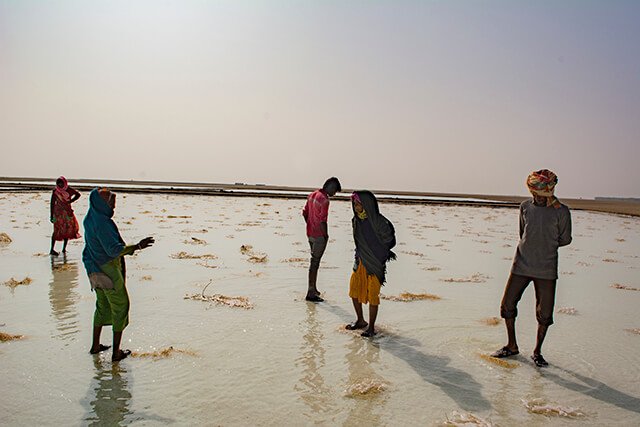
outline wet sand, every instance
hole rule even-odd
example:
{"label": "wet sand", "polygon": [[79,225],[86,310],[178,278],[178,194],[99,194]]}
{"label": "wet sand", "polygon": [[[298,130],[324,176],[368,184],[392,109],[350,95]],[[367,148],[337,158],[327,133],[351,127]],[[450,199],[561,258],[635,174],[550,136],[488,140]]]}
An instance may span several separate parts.
{"label": "wet sand", "polygon": [[[528,288],[521,302],[517,325],[521,355],[501,364],[486,355],[505,344],[505,333],[499,317],[499,304],[517,241],[517,209],[384,203],[382,210],[396,225],[398,261],[389,264],[388,281],[382,292],[392,298],[381,301],[377,338],[365,339],[343,327],[355,318],[347,292],[353,257],[349,203],[332,201],[330,216],[331,239],[320,270],[319,287],[327,301],[321,304],[304,303],[308,249],[301,215],[303,200],[238,197],[201,197],[166,194],[120,194],[115,220],[128,243],[152,234],[158,243],[128,260],[128,288],[132,305],[123,345],[139,355],[112,366],[109,351],[95,357],[88,355],[94,299],[81,260],[82,241],[72,241],[67,258],[47,256],[51,225],[48,221],[48,192],[0,193],[0,233],[6,233],[12,241],[0,244],[0,331],[7,340],[0,342],[0,362],[3,367],[3,391],[0,395],[0,425],[174,424],[183,425],[461,425],[468,421],[480,425],[637,425],[640,421],[640,324],[638,320],[640,253],[640,218],[573,211],[574,243],[561,251],[555,319],[543,351],[551,367],[540,370],[528,359],[535,340],[534,290]],[[74,207],[80,222],[87,208],[86,192]],[[31,283],[13,286],[1,285],[12,278],[17,282],[29,277]],[[105,327],[103,343],[110,344],[110,331]],[[232,305],[247,300],[252,309]],[[253,255],[265,262],[251,262]]]}

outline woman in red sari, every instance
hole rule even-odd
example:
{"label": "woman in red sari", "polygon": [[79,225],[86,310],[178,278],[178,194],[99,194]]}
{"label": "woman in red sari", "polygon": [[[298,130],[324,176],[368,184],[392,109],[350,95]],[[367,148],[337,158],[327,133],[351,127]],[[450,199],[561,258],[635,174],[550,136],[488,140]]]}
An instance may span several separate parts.
{"label": "woman in red sari", "polygon": [[69,239],[75,239],[80,238],[79,230],[79,226],[73,210],[71,204],[80,198],[80,193],[69,186],[65,177],[62,176],[57,179],[55,188],[52,193],[50,208],[50,220],[54,226],[54,231],[51,240],[51,244],[50,255],[56,256],[60,254],[54,250],[55,241],[64,241],[62,252],[66,253],[67,244]]}

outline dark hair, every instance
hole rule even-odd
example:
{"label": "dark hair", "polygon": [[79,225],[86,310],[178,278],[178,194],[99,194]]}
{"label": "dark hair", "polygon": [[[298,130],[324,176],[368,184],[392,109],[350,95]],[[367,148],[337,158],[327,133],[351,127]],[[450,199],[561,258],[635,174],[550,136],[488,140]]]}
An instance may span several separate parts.
{"label": "dark hair", "polygon": [[341,193],[342,189],[341,184],[337,177],[331,177],[325,182],[323,186],[323,190],[327,191],[329,186],[333,183],[336,187],[336,191]]}

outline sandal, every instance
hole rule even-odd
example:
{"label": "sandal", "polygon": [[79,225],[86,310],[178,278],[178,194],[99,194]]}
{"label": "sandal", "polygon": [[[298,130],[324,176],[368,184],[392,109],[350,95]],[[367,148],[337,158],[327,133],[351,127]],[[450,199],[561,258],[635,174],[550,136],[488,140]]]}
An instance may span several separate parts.
{"label": "sandal", "polygon": [[376,334],[377,333],[367,330],[361,333],[362,338],[363,337],[368,338],[374,337]]}
{"label": "sandal", "polygon": [[491,357],[498,358],[504,358],[513,356],[519,354],[519,351],[513,351],[506,346],[491,354]]}
{"label": "sandal", "polygon": [[100,344],[99,346],[99,350],[97,351],[90,350],[89,353],[93,355],[97,354],[104,351],[105,351],[112,347],[110,346]]}
{"label": "sandal", "polygon": [[365,322],[360,326],[359,327],[357,322],[353,322],[355,323],[347,324],[345,327],[346,330],[354,330],[363,329],[367,327],[369,323]]}
{"label": "sandal", "polygon": [[537,367],[546,367],[549,365],[547,361],[545,360],[541,354],[533,354],[531,357],[531,358]]}
{"label": "sandal", "polygon": [[120,354],[118,357],[112,356],[112,362],[118,362],[128,357],[132,353],[131,350],[127,350],[129,349],[125,350],[120,350]]}

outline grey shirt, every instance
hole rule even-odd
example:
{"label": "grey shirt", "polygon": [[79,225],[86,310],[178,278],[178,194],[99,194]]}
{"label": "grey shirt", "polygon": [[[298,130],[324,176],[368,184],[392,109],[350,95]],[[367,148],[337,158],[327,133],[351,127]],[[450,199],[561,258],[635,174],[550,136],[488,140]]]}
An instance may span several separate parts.
{"label": "grey shirt", "polygon": [[522,202],[520,206],[519,225],[520,239],[514,259],[511,272],[520,275],[535,278],[554,280],[558,278],[558,248],[570,244],[572,240],[571,233],[571,216],[568,207],[563,205],[559,208],[535,205],[532,199]]}

